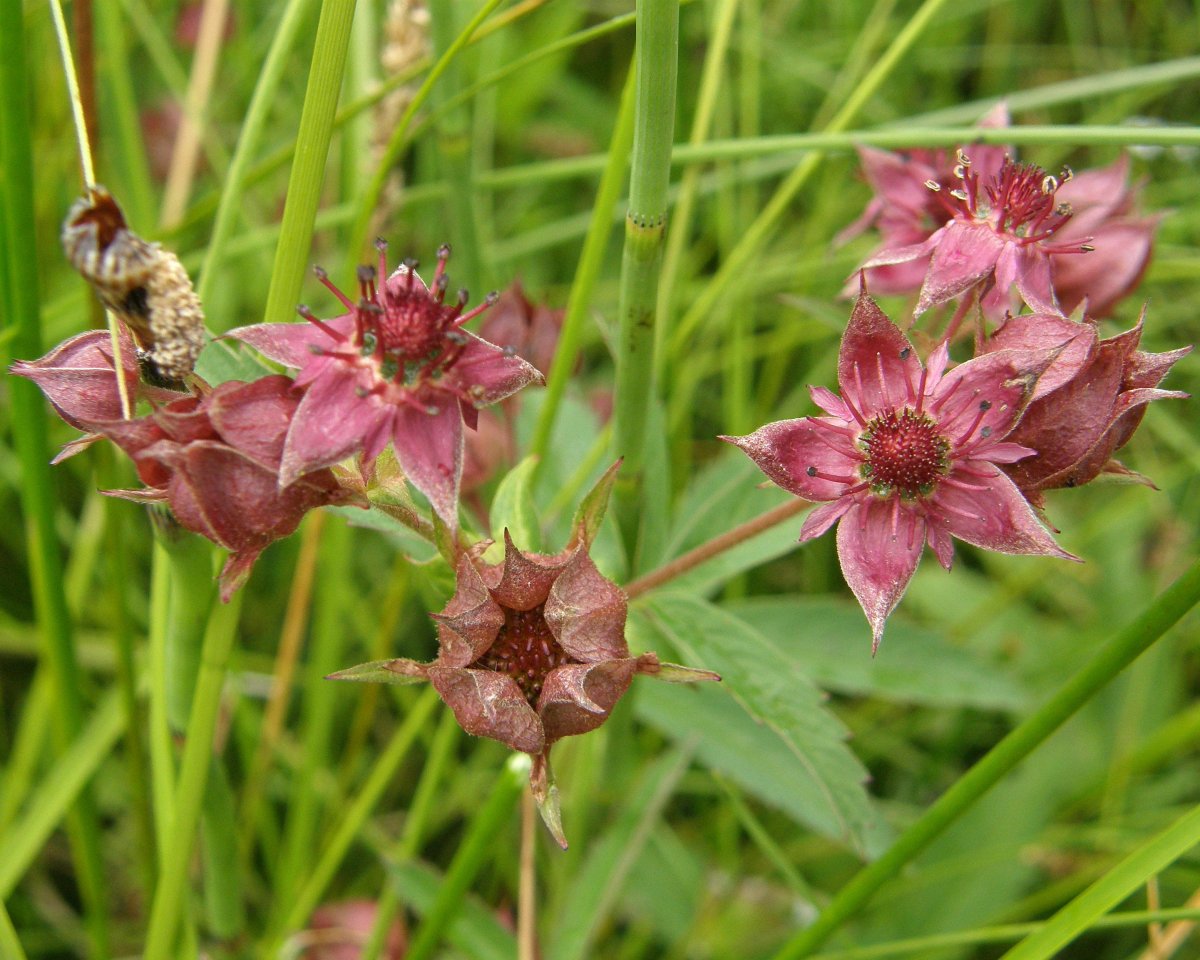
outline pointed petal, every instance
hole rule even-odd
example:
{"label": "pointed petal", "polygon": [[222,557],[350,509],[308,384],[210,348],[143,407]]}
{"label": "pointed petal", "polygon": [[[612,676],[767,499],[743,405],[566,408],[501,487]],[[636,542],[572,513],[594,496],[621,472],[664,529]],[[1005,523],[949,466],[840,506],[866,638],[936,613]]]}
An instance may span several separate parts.
{"label": "pointed petal", "polygon": [[552,585],[544,609],[545,622],[570,658],[588,663],[629,657],[624,635],[628,602],[622,590],[601,575],[586,552],[577,550]]}
{"label": "pointed petal", "polygon": [[228,331],[225,336],[239,340],[253,347],[267,358],[283,365],[295,368],[303,368],[319,353],[336,347],[346,342],[354,326],[354,319],[348,314],[325,322],[332,329],[342,336],[343,340],[334,339],[314,324],[306,321],[286,323],[264,323],[245,326]]}
{"label": "pointed petal", "polygon": [[925,538],[925,520],[912,512],[898,507],[897,501],[871,498],[846,514],[837,531],[838,554],[844,578],[859,601],[873,631],[873,650],[878,647],[887,618],[899,602],[917,567]]}
{"label": "pointed petal", "polygon": [[981,440],[1000,441],[1011,431],[1028,404],[1040,375],[1049,365],[1053,355],[1047,351],[998,351],[978,356],[950,370],[940,382],[928,405],[928,410],[937,420],[939,428],[951,441],[956,450],[967,446],[982,451]]}
{"label": "pointed petal", "polygon": [[848,421],[852,420],[852,415],[842,399],[826,387],[820,386],[810,386],[809,390],[812,400],[819,408],[837,419]]}
{"label": "pointed petal", "polygon": [[433,663],[428,671],[431,682],[445,703],[452,709],[459,724],[468,733],[497,740],[516,750],[532,754],[540,754],[547,744],[540,718],[526,700],[519,687],[511,677],[487,670],[444,667]]}
{"label": "pointed petal", "polygon": [[984,461],[969,461],[970,476],[957,470],[939,484],[929,503],[929,523],[938,525],[960,539],[979,547],[1003,553],[1053,556],[1068,559],[1078,559],[1060,548],[1036,516],[1031,506],[1010,479],[996,467]]}
{"label": "pointed petal", "polygon": [[[1053,257],[1052,274],[1054,288],[1064,311],[1071,312],[1086,298],[1090,317],[1104,317],[1110,315],[1115,305],[1139,284],[1150,261],[1159,217],[1110,220],[1089,230],[1091,252],[1066,253]],[[1065,230],[1055,240],[1063,243],[1068,239]],[[1074,226],[1074,220],[1067,226]]]}
{"label": "pointed petal", "polygon": [[[767,424],[750,435],[742,437],[721,437],[744,451],[774,483],[797,496],[814,501],[833,500],[841,496],[848,485],[857,482],[857,468],[862,458],[854,446],[849,428],[840,422],[825,418],[804,418]],[[846,479],[842,480],[824,479],[816,474]]]}
{"label": "pointed petal", "polygon": [[458,500],[463,458],[463,427],[461,413],[454,397],[445,394],[423,410],[406,404],[395,408],[393,423],[393,443],[402,469],[411,483],[428,498],[434,509],[451,528],[457,527],[458,517]]}
{"label": "pointed petal", "polygon": [[574,554],[554,556],[525,553],[515,546],[507,529],[504,530],[505,556],[501,568],[492,568],[499,576],[495,583],[489,584],[493,596],[502,606],[519,611],[527,611],[547,602],[552,585]]}
{"label": "pointed petal", "polygon": [[1035,313],[1062,314],[1062,309],[1057,300],[1051,280],[1051,270],[1050,257],[1036,244],[1030,244],[1020,248],[1017,254],[1016,285],[1018,290],[1025,302]]}
{"label": "pointed petal", "polygon": [[229,603],[236,591],[242,587],[248,578],[256,561],[261,553],[262,548],[258,548],[231,553],[224,564],[218,579],[220,599],[224,603]]}
{"label": "pointed petal", "polygon": [[534,757],[530,775],[530,787],[541,818],[560,848],[564,850],[568,849],[568,844],[562,825],[559,791],[551,770],[549,760],[549,747]]}
{"label": "pointed petal", "polygon": [[614,706],[628,688],[637,667],[636,659],[627,658],[596,663],[568,664],[552,669],[547,676],[538,700],[537,711],[542,720],[547,741],[552,742],[563,737],[585,733],[598,727],[606,720]]}
{"label": "pointed petal", "polygon": [[439,650],[438,663],[450,667],[466,667],[484,655],[494,642],[505,622],[504,612],[494,600],[469,557],[464,555],[459,558],[456,575],[456,592],[441,613],[431,615],[438,625]]}
{"label": "pointed petal", "polygon": [[268,469],[277,470],[281,461],[285,440],[300,399],[292,393],[292,382],[288,377],[275,375],[264,377],[247,384],[231,381],[218,386],[206,400],[204,408],[211,423],[222,439]]}
{"label": "pointed petal", "polygon": [[1051,364],[1039,378],[1030,402],[1035,401],[1064,385],[1076,376],[1091,359],[1095,351],[1098,340],[1094,324],[1080,323],[1053,314],[1023,314],[1011,318],[985,342],[984,351],[988,353],[1006,349],[1058,351]]}
{"label": "pointed petal", "polygon": [[339,363],[331,366],[307,390],[295,412],[286,439],[280,465],[280,486],[286,486],[305,473],[337,463],[362,448],[364,439],[381,419],[389,416],[392,410],[374,393],[361,394],[359,370]]}
{"label": "pointed petal", "polygon": [[530,364],[518,356],[471,334],[462,332],[468,341],[461,354],[445,374],[447,380],[453,384],[477,406],[485,406],[506,398],[530,383],[544,384],[544,376]]}
{"label": "pointed petal", "polygon": [[909,340],[869,297],[862,295],[856,302],[840,346],[838,365],[838,378],[843,398],[858,409],[868,420],[877,413],[893,409],[915,399],[921,371],[920,363]]}
{"label": "pointed petal", "polygon": [[846,496],[829,503],[820,505],[809,514],[802,528],[799,540],[803,542],[816,538],[826,532],[855,505],[856,501],[852,496]]}
{"label": "pointed petal", "polygon": [[1004,242],[988,225],[953,221],[946,227],[934,252],[914,313],[915,317],[933,306],[957,297],[991,274],[1005,246]]}
{"label": "pointed petal", "polygon": [[[885,248],[878,251],[869,259],[863,263],[861,269],[868,270],[875,268],[903,264],[927,258],[935,249],[942,230],[938,230],[929,237],[918,242]],[[858,273],[849,278],[853,281]]]}

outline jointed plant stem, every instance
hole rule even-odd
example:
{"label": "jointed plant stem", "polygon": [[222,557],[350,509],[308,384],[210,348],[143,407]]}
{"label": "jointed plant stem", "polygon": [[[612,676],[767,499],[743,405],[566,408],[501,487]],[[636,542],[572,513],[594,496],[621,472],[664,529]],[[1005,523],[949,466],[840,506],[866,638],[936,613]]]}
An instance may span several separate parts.
{"label": "jointed plant stem", "polygon": [[873,897],[874,893],[971,808],[975,802],[1158,639],[1200,601],[1200,561],[1198,561],[1136,619],[1108,643],[1047,702],[1015,728],[935,802],[922,817],[910,826],[881,858],[866,866],[840,890],[813,925],[800,932],[777,955],[775,960],[791,960],[808,956]]}
{"label": "jointed plant stem", "polygon": [[654,347],[659,275],[666,232],[667,200],[673,141],[678,52],[679,0],[641,0],[637,6],[636,77],[637,93],[629,204],[625,225],[625,239],[619,297],[614,408],[614,453],[624,459],[624,470],[616,492],[615,510],[631,561],[635,565],[649,404],[653,403]]}

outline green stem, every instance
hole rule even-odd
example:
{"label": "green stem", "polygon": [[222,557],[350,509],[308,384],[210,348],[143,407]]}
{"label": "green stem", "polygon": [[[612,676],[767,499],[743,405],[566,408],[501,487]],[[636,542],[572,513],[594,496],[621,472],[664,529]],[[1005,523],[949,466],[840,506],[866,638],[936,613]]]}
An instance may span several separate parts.
{"label": "green stem", "polygon": [[313,231],[351,31],[355,0],[330,0],[321,5],[308,84],[297,136],[297,151],[289,179],[286,202],[264,315],[267,322],[283,322],[291,319],[300,297],[303,278],[309,258]]}
{"label": "green stem", "polygon": [[[247,182],[247,174],[271,110],[275,107],[276,95],[285,70],[290,64],[289,56],[300,28],[313,4],[313,0],[289,0],[277,27],[241,126],[238,140],[221,193],[202,267],[197,277],[196,290],[201,302],[208,302],[222,259],[226,254],[226,246],[236,224]],[[304,135],[303,118],[300,137]],[[333,99],[336,107],[336,85]],[[209,324],[214,322],[210,315]]]}
{"label": "green stem", "polygon": [[578,358],[584,323],[587,319],[603,262],[606,247],[612,231],[612,213],[620,197],[628,155],[633,139],[635,71],[631,69],[626,82],[587,231],[569,295],[559,341],[547,380],[546,392],[529,450],[540,462],[544,461],[567,384],[573,375]]}
{"label": "green stem", "polygon": [[[55,527],[56,487],[50,474],[46,408],[37,386],[24,379],[10,379],[11,429],[21,465],[21,496],[35,610],[46,663],[55,683],[56,698],[53,721],[59,749],[64,751],[82,728],[81,679],[64,589],[62,561]],[[10,346],[14,355],[30,359],[42,353],[40,303],[33,199],[34,195],[33,154],[23,4],[18,0],[1,0],[0,11],[0,95],[0,198],[3,266],[0,270],[0,313],[15,330]],[[68,832],[85,908],[92,953],[107,957],[109,940],[104,878],[99,839],[101,835],[91,791],[83,790],[69,816]]]}
{"label": "green stem", "polygon": [[144,955],[149,960],[172,955],[183,904],[185,886],[212,758],[213,740],[226,670],[237,632],[236,627],[243,594],[239,592],[228,604],[217,604],[211,611],[204,637],[202,654],[178,782],[174,795],[175,802],[158,884],[152,903]]}
{"label": "green stem", "polygon": [[631,562],[635,555],[648,406],[653,401],[654,349],[659,274],[666,232],[667,198],[673,142],[678,51],[679,0],[642,0],[637,6],[636,37],[637,98],[629,200],[619,295],[614,410],[614,452],[624,460],[623,478],[617,486],[616,511]]}
{"label": "green stem", "polygon": [[1200,561],[1196,563],[1129,625],[1096,654],[1091,661],[1062,686],[1054,696],[1007,735],[904,832],[883,856],[861,870],[832,900],[814,924],[796,935],[777,955],[775,960],[787,960],[808,956],[848,919],[856,914],[884,884],[962,816],[984,794],[1187,613],[1200,599]]}
{"label": "green stem", "polygon": [[486,802],[476,812],[439,888],[433,904],[423,918],[405,956],[407,960],[427,960],[434,955],[444,932],[463,905],[464,897],[477,873],[494,856],[494,846],[504,824],[509,819],[528,777],[528,759],[523,755],[515,755],[506,765]]}

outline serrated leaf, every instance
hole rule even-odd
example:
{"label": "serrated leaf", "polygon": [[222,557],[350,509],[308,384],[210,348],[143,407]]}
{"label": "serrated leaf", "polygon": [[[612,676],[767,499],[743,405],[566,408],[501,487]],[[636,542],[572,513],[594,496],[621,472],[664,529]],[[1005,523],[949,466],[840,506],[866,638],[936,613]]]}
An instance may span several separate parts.
{"label": "serrated leaf", "polygon": [[904,702],[1021,712],[1029,703],[1029,694],[1018,682],[969,648],[950,645],[940,635],[895,617],[889,622],[886,641],[874,660],[869,655],[870,631],[857,603],[832,597],[781,596],[737,601],[722,606],[804,664],[804,669],[820,686],[843,693],[875,695]]}
{"label": "serrated leaf", "polygon": [[800,668],[799,661],[739,619],[705,600],[684,593],[659,594],[631,609],[631,621],[639,640],[660,647],[665,645],[687,662],[718,670],[724,681],[720,688],[703,684],[690,689],[670,685],[641,684],[636,703],[643,717],[674,739],[700,735],[699,756],[747,789],[818,832],[871,857],[882,849],[886,831],[864,788],[867,772],[846,745],[846,728],[822,705],[823,696]]}
{"label": "serrated leaf", "polygon": [[532,482],[538,459],[530,455],[508,472],[498,485],[489,510],[493,540],[503,544],[503,530],[508,529],[514,541],[522,550],[535,552],[541,549],[540,526],[532,494]]}
{"label": "serrated leaf", "polygon": [[324,679],[380,683],[396,685],[408,685],[426,682],[425,665],[408,659],[397,658],[362,663],[328,675]]}

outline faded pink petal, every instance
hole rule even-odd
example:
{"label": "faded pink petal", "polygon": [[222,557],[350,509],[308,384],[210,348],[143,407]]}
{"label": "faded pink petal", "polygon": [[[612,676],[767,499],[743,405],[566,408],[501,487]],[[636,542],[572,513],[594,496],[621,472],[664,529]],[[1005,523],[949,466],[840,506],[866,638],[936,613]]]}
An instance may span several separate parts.
{"label": "faded pink petal", "polygon": [[952,221],[945,229],[933,254],[913,315],[918,315],[933,306],[957,297],[989,276],[993,271],[1006,245],[1004,240],[985,224]]}
{"label": "faded pink petal", "polygon": [[901,599],[916,569],[925,538],[925,520],[900,506],[898,501],[869,500],[855,505],[843,518],[837,529],[837,549],[843,576],[862,607],[873,631],[872,651],[877,650],[886,620]]}
{"label": "faded pink petal", "polygon": [[544,384],[544,376],[525,360],[471,334],[464,334],[468,341],[457,361],[446,374],[448,381],[457,387],[477,406],[486,406],[504,399],[531,383]]}
{"label": "faded pink petal", "polygon": [[914,398],[921,367],[909,341],[868,296],[862,295],[856,302],[841,343],[838,365],[838,377],[843,399],[853,405],[862,416],[869,418],[878,411],[891,408]]}
{"label": "faded pink petal", "polygon": [[422,410],[407,405],[396,408],[393,414],[393,443],[402,470],[410,482],[428,498],[435,511],[452,528],[457,527],[457,504],[463,457],[463,422],[456,402],[433,404]]}
{"label": "faded pink petal", "polygon": [[767,424],[747,437],[721,437],[744,451],[775,484],[803,499],[818,501],[830,500],[839,496],[846,481],[827,477],[845,477],[847,465],[856,455],[851,435],[846,429],[825,418],[804,418]]}
{"label": "faded pink petal", "polygon": [[517,548],[513,542],[509,531],[504,529],[505,556],[502,563],[490,568],[485,579],[493,595],[501,605],[520,611],[527,611],[546,603],[553,583],[560,576],[568,561],[568,557],[562,555],[550,556],[526,553]]}
{"label": "faded pink petal", "polygon": [[[335,348],[345,341],[333,338],[314,324],[307,322],[264,323],[235,328],[224,335],[245,342],[276,363],[299,369],[308,366],[318,353]],[[355,327],[353,317],[347,314],[324,322],[343,337],[348,337]]]}
{"label": "faded pink petal", "polygon": [[943,528],[953,536],[979,547],[1008,554],[1029,554],[1078,559],[1060,548],[1037,518],[1031,507],[1012,481],[997,468],[983,461],[968,461],[965,467],[939,485],[929,504],[929,523]]}
{"label": "faded pink petal", "polygon": [[492,644],[505,622],[503,610],[494,600],[471,560],[464,554],[459,560],[456,579],[457,588],[450,602],[441,613],[432,615],[438,626],[439,648],[439,662],[449,667],[466,667],[481,657]]}

